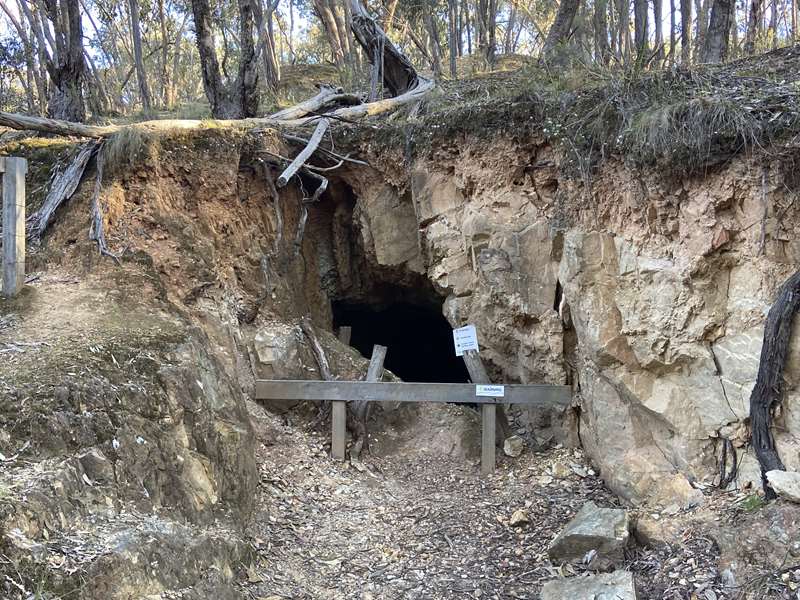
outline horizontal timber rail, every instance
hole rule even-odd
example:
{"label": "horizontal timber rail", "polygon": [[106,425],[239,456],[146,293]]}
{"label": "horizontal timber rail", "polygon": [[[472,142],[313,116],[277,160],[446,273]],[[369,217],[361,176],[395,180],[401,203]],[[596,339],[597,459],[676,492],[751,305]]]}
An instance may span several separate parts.
{"label": "horizontal timber rail", "polygon": [[495,410],[497,404],[522,404],[557,407],[568,407],[572,399],[572,391],[569,386],[512,384],[508,385],[482,385],[471,384],[344,381],[289,380],[256,380],[256,400],[323,401],[332,401],[332,456],[336,459],[345,460],[345,441],[346,401],[463,403],[482,404],[482,473],[487,474],[494,470],[495,424]]}
{"label": "horizontal timber rail", "polygon": [[[294,380],[256,380],[256,399],[269,400],[352,401],[362,400],[380,402],[425,402],[495,404],[499,403],[557,405],[571,402],[572,392],[570,386],[540,385],[525,385],[521,384],[484,386],[472,384],[385,382]],[[477,396],[477,388],[502,388],[503,397]]]}

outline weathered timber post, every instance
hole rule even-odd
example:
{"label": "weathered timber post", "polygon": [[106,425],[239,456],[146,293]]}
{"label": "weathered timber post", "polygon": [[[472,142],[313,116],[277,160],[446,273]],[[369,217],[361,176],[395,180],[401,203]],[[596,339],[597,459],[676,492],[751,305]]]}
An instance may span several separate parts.
{"label": "weathered timber post", "polygon": [[333,459],[344,461],[345,457],[346,433],[346,413],[347,415],[346,401],[332,401],[332,442],[331,455]]}
{"label": "weathered timber post", "polygon": [[3,294],[7,297],[14,297],[22,290],[25,280],[25,247],[26,241],[25,220],[25,177],[27,170],[27,161],[23,158],[1,157],[0,162],[0,175],[2,179],[3,217],[3,257],[2,274]]}
{"label": "weathered timber post", "polygon": [[495,443],[496,411],[497,405],[487,403],[482,405],[482,439],[481,462],[481,475],[488,475],[494,472],[495,466]]}

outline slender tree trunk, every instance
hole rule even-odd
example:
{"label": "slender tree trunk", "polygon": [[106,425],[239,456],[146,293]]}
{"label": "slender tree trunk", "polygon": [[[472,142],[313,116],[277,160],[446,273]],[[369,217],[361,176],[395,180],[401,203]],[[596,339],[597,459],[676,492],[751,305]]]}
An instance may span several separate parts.
{"label": "slender tree trunk", "polygon": [[423,8],[423,17],[426,31],[428,35],[430,52],[433,62],[433,67],[434,77],[438,80],[441,76],[441,48],[439,42],[437,29],[432,12],[432,5],[434,0],[425,0]]}
{"label": "slender tree trunk", "polygon": [[335,18],[330,9],[330,4],[325,0],[314,0],[314,6],[327,37],[333,56],[333,60],[337,67],[341,68],[345,65],[344,52],[340,42]]}
{"label": "slender tree trunk", "polygon": [[594,42],[596,53],[595,59],[602,65],[608,65],[610,58],[608,35],[607,10],[607,0],[595,0],[594,7],[593,23],[594,29]]}
{"label": "slender tree trunk", "polygon": [[734,59],[738,57],[739,53],[739,35],[737,19],[737,9],[736,0],[734,0],[733,8],[731,18],[731,23],[730,44],[728,52],[728,59]]}
{"label": "slender tree trunk", "polygon": [[457,57],[459,44],[457,40],[458,30],[457,22],[458,4],[458,0],[448,0],[448,39],[449,67],[450,77],[455,80],[457,76]]}
{"label": "slender tree trunk", "polygon": [[267,0],[266,11],[260,0],[254,0],[254,15],[259,41],[257,54],[262,58],[261,63],[263,70],[267,89],[272,93],[276,92],[280,77],[280,62],[276,54],[275,41],[272,25],[272,18],[274,11],[277,7],[277,1]]}
{"label": "slender tree trunk", "polygon": [[158,0],[158,5],[159,27],[161,39],[161,80],[160,84],[161,88],[161,97],[162,105],[168,110],[172,108],[172,103],[170,97],[170,92],[171,86],[170,82],[169,61],[169,47],[164,0]]}
{"label": "slender tree trunk", "polygon": [[390,32],[394,24],[395,15],[399,0],[390,0],[388,5],[386,8],[386,12],[383,21],[383,27],[387,34]]}
{"label": "slender tree trunk", "polygon": [[515,5],[511,3],[509,10],[509,15],[504,38],[503,51],[504,54],[512,54],[513,50],[514,32],[516,27],[517,11]]}
{"label": "slender tree trunk", "polygon": [[709,26],[706,36],[700,59],[701,62],[710,63],[719,63],[726,59],[727,55],[730,30],[730,20],[732,15],[734,4],[734,0],[714,0],[711,12]]}
{"label": "slender tree trunk", "polygon": [[680,0],[681,18],[681,62],[684,67],[688,67],[691,63],[692,27],[692,7],[691,0]]}
{"label": "slender tree trunk", "polygon": [[464,14],[464,21],[466,30],[467,44],[467,54],[471,55],[473,50],[472,49],[473,45],[472,40],[472,28],[470,22],[469,0],[463,0],[462,7],[462,11]]}
{"label": "slender tree trunk", "polygon": [[744,46],[744,53],[751,56],[755,51],[757,39],[762,30],[763,24],[763,10],[764,4],[763,0],[751,0],[745,39]]}
{"label": "slender tree trunk", "polygon": [[239,19],[240,33],[239,37],[240,49],[239,68],[237,78],[237,97],[239,108],[239,116],[246,118],[258,116],[260,97],[258,89],[259,63],[254,38],[255,3],[261,0],[239,0]]}
{"label": "slender tree trunk", "polygon": [[654,41],[656,49],[656,54],[655,58],[660,66],[665,56],[663,34],[663,0],[653,0],[654,27],[655,31]]}
{"label": "slender tree trunk", "polygon": [[772,0],[771,5],[770,21],[768,31],[768,36],[771,41],[771,46],[773,50],[777,48],[778,13],[778,0]]}
{"label": "slender tree trunk", "polygon": [[648,0],[633,0],[634,8],[634,41],[637,61],[643,61],[648,49]]}
{"label": "slender tree trunk", "polygon": [[671,65],[675,65],[676,39],[677,24],[676,19],[676,9],[675,0],[670,0],[670,39],[669,62]]}
{"label": "slender tree trunk", "polygon": [[132,40],[134,52],[134,58],[139,92],[144,112],[150,112],[152,107],[151,98],[143,59],[141,29],[140,28],[140,10],[138,0],[128,0]]}
{"label": "slender tree trunk", "polygon": [[618,25],[618,37],[619,41],[620,57],[621,62],[629,63],[631,52],[630,25],[630,7],[629,0],[617,0],[617,6],[619,18]]}
{"label": "slender tree trunk", "polygon": [[702,50],[704,47],[708,26],[708,19],[710,7],[709,2],[712,0],[696,0],[697,18],[697,29],[696,33],[694,54],[697,59],[701,61]]}
{"label": "slender tree trunk", "polygon": [[549,30],[542,49],[542,59],[547,62],[551,62],[555,59],[559,49],[567,40],[571,31],[574,20],[580,5],[580,0],[561,0],[555,19]]}

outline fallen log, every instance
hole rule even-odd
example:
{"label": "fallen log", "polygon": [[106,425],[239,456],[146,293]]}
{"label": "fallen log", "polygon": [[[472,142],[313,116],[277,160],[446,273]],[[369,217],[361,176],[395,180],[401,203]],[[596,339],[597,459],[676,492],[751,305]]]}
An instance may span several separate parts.
{"label": "fallen log", "polygon": [[[98,126],[41,117],[36,117],[0,111],[0,126],[20,130],[36,131],[60,135],[100,139],[109,137],[128,127],[154,132],[163,131],[201,129],[212,127],[232,127],[258,131],[265,128],[290,129],[307,125],[320,118],[315,115],[283,120],[271,117],[213,121],[203,120],[170,119],[146,121],[129,125],[116,125]],[[343,107],[324,114],[327,118],[357,120],[391,112],[403,106],[421,100],[434,86],[434,81],[419,78],[415,86],[399,96],[354,106]]]}

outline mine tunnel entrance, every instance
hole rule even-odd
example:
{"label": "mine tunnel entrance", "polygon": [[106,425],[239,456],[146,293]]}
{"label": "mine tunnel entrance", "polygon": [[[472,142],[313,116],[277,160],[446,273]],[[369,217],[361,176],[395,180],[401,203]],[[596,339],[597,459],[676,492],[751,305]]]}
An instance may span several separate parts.
{"label": "mine tunnel entrance", "polygon": [[461,383],[468,382],[468,373],[461,358],[454,355],[452,329],[442,314],[441,304],[418,304],[402,301],[389,304],[375,305],[344,301],[332,302],[334,327],[352,326],[351,345],[367,358],[371,356],[373,344],[387,345],[388,350],[384,366],[406,382],[428,382]]}

